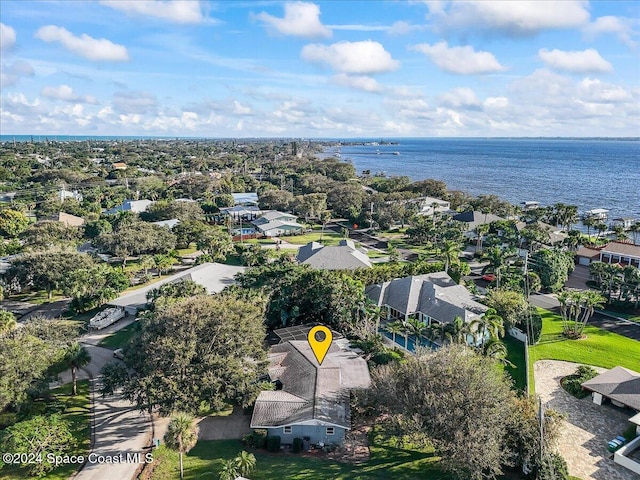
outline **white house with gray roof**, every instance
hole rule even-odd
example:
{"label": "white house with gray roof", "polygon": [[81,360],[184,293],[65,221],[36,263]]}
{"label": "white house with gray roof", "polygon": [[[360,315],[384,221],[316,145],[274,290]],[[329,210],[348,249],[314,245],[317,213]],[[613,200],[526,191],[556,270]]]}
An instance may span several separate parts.
{"label": "white house with gray roof", "polygon": [[297,259],[300,264],[307,264],[316,269],[331,270],[354,270],[360,268],[371,268],[372,265],[367,255],[356,248],[352,240],[344,239],[334,246],[324,246],[317,242],[311,242],[305,245],[298,250]]}
{"label": "white house with gray roof", "polygon": [[268,435],[280,436],[282,444],[292,444],[294,438],[301,438],[311,444],[343,444],[345,433],[351,428],[350,405],[350,390],[368,388],[371,383],[367,362],[349,347],[347,339],[333,341],[323,363],[319,365],[307,341],[303,340],[290,341],[273,346],[268,356],[269,364],[268,370],[270,379],[281,389],[273,391],[262,391],[256,400],[251,421],[251,429],[267,429]]}
{"label": "white house with gray roof", "polygon": [[265,212],[255,220],[252,222],[261,233],[268,237],[277,237],[283,235],[288,235],[301,233],[304,229],[304,225],[297,223],[297,216],[290,214],[273,210]]}
{"label": "white house with gray roof", "polygon": [[386,310],[388,320],[397,320],[406,321],[410,318],[415,318],[427,325],[434,323],[452,323],[456,317],[460,317],[465,323],[469,323],[481,317],[488,308],[475,300],[466,288],[455,283],[446,272],[437,272],[400,278],[366,287],[365,292],[369,299],[378,306]]}

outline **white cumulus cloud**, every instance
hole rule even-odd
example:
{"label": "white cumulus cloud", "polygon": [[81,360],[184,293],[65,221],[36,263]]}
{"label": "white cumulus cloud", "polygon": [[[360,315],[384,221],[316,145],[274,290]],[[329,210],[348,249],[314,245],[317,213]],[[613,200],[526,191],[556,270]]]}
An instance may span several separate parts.
{"label": "white cumulus cloud", "polygon": [[76,94],[70,86],[66,85],[60,85],[56,87],[50,86],[44,87],[41,92],[42,96],[53,99],[68,102],[78,102],[92,104],[98,104],[97,100],[92,96],[83,96]]}
{"label": "white cumulus cloud", "polygon": [[57,42],[70,51],[87,59],[97,61],[129,61],[129,56],[126,47],[114,43],[106,39],[96,39],[86,34],[80,36],[76,36],[64,28],[52,25],[48,25],[37,30],[34,37],[49,43],[53,42]]}
{"label": "white cumulus cloud", "polygon": [[440,96],[440,100],[441,104],[447,106],[455,108],[472,109],[477,109],[480,107],[480,103],[474,91],[466,87],[461,88],[456,88],[445,93]]}
{"label": "white cumulus cloud", "polygon": [[503,96],[497,97],[487,97],[483,103],[483,106],[487,109],[500,109],[505,108],[509,106],[509,102],[508,98]]}
{"label": "white cumulus cloud", "polygon": [[422,53],[429,57],[440,69],[449,73],[465,75],[493,73],[505,70],[492,53],[484,51],[476,51],[470,46],[461,46],[449,47],[447,41],[442,41],[433,45],[426,43],[415,45],[411,49]]}
{"label": "white cumulus cloud", "polygon": [[589,19],[588,3],[581,0],[548,0],[541,4],[538,0],[522,0],[518,1],[488,0],[483,1],[463,0],[457,0],[450,2],[442,2],[428,3],[432,20],[434,20],[436,27],[442,30],[477,30],[493,34],[497,33],[512,36],[522,36],[533,35],[543,30],[575,28],[586,24]]}
{"label": "white cumulus cloud", "polygon": [[4,51],[11,49],[15,45],[16,39],[16,35],[15,30],[11,27],[0,22],[0,50]]}
{"label": "white cumulus cloud", "polygon": [[635,47],[638,43],[632,39],[633,36],[638,34],[633,28],[633,22],[630,18],[611,16],[603,16],[597,18],[595,21],[585,26],[583,30],[586,37],[592,39],[602,34],[612,34],[616,36],[619,41],[630,47]]}
{"label": "white cumulus cloud", "polygon": [[263,22],[268,28],[281,34],[309,38],[330,38],[332,35],[332,31],[320,22],[320,8],[316,5],[312,3],[298,2],[285,3],[284,10],[284,17],[281,18],[262,12],[253,17]]}
{"label": "white cumulus cloud", "polygon": [[612,65],[607,61],[594,49],[589,49],[582,51],[564,51],[556,49],[550,51],[546,49],[540,49],[538,53],[539,58],[548,66],[554,69],[574,73],[608,72],[613,70]]}
{"label": "white cumulus cloud", "polygon": [[341,73],[366,74],[380,73],[395,70],[400,66],[400,62],[392,58],[391,54],[384,49],[383,45],[374,41],[369,40],[356,42],[342,41],[328,46],[320,44],[310,44],[303,47],[301,54],[302,59],[309,62],[327,64],[334,70]]}
{"label": "white cumulus cloud", "polygon": [[338,74],[332,77],[332,82],[338,85],[374,93],[380,92],[382,89],[381,85],[373,78],[369,76]]}
{"label": "white cumulus cloud", "polygon": [[126,13],[129,15],[135,15],[153,17],[167,20],[171,22],[185,24],[194,24],[203,22],[205,18],[202,12],[200,2],[195,0],[171,0],[167,1],[161,0],[101,0],[101,4]]}
{"label": "white cumulus cloud", "polygon": [[237,115],[250,115],[253,113],[251,108],[248,106],[243,105],[235,99],[233,102],[233,113]]}

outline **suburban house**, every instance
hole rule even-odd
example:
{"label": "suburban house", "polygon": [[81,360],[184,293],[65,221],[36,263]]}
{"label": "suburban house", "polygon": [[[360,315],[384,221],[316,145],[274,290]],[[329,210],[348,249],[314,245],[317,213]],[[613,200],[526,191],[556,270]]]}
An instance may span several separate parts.
{"label": "suburban house", "polygon": [[297,259],[300,264],[307,264],[316,269],[331,270],[354,270],[360,268],[371,268],[372,265],[367,255],[356,248],[352,240],[344,239],[334,246],[324,246],[317,242],[311,242],[303,246],[298,250]]}
{"label": "suburban house", "polygon": [[60,201],[63,201],[67,199],[77,200],[78,202],[82,202],[83,200],[83,195],[77,191],[76,190],[72,191],[68,191],[68,190],[63,189],[59,191],[57,196]]}
{"label": "suburban house", "polygon": [[592,262],[596,261],[600,261],[600,249],[586,247],[582,245],[578,250],[575,257],[578,264],[580,265],[589,266]]}
{"label": "suburban house", "polygon": [[262,211],[256,206],[250,206],[237,205],[232,207],[226,207],[220,208],[220,216],[228,216],[237,221],[243,220],[248,222],[254,220],[261,215]]}
{"label": "suburban house", "polygon": [[256,400],[251,421],[251,429],[266,429],[269,436],[280,436],[282,444],[292,444],[294,438],[301,438],[306,449],[311,445],[343,444],[346,432],[351,429],[350,404],[350,391],[354,389],[364,389],[369,387],[371,383],[367,362],[350,348],[347,339],[334,339],[321,366],[317,361],[305,336],[312,326],[292,327],[301,332],[300,339],[287,341],[273,346],[268,355],[269,365],[268,369],[270,380],[276,384],[276,391],[262,391]]}
{"label": "suburban house", "polygon": [[83,218],[62,212],[58,213],[47,219],[65,224],[67,226],[80,227],[84,225],[85,221]]}
{"label": "suburban house", "polygon": [[106,304],[110,306],[123,308],[129,314],[134,315],[137,311],[145,309],[148,304],[147,293],[168,283],[174,283],[187,280],[191,280],[206,288],[208,294],[217,293],[221,291],[227,286],[235,283],[235,274],[245,271],[245,267],[241,267],[215,263],[205,263],[182,271],[162,280],[124,294]]}
{"label": "suburban house", "polygon": [[300,233],[304,230],[304,225],[300,224],[296,221],[298,217],[294,215],[273,210],[271,210],[264,213],[252,222],[256,227],[259,232],[268,237],[277,237],[283,235],[290,235]]}
{"label": "suburban house", "polygon": [[257,192],[247,192],[243,193],[233,193],[231,194],[234,200],[234,205],[239,206],[237,205],[244,206],[254,206],[258,205],[258,196]]}
{"label": "suburban house", "polygon": [[[622,408],[628,408],[636,412],[640,412],[640,373],[618,366],[582,383],[583,389],[592,392],[592,401],[600,406],[608,400],[612,405]],[[640,436],[639,436],[616,451],[614,455],[614,462],[640,475]],[[637,413],[628,420],[636,426],[636,433],[640,435],[640,413]]]}
{"label": "suburban house", "polygon": [[472,232],[477,226],[485,224],[489,224],[496,221],[502,221],[506,219],[490,213],[484,213],[477,211],[468,211],[461,213],[457,214],[452,217],[455,220],[465,223],[467,232]]}
{"label": "suburban house", "polygon": [[103,214],[117,214],[115,213],[130,211],[128,212],[139,213],[144,212],[155,202],[148,200],[125,200],[122,205],[106,210]]}
{"label": "suburban house", "polygon": [[399,320],[404,321],[414,318],[426,325],[448,323],[452,323],[456,317],[460,317],[465,323],[469,323],[479,318],[489,309],[475,300],[466,288],[455,283],[446,272],[437,272],[400,278],[366,287],[365,292],[368,298],[386,314],[387,321]]}
{"label": "suburban house", "polygon": [[127,168],[127,167],[126,163],[122,162],[114,162],[116,163],[112,163],[112,169],[115,170],[126,170]]}
{"label": "suburban house", "polygon": [[630,243],[616,242],[610,242],[610,243],[600,249],[600,253],[599,260],[605,263],[618,263],[622,265],[628,265],[640,268],[640,245],[634,245]]}
{"label": "suburban house", "polygon": [[418,215],[432,216],[434,213],[441,213],[448,212],[451,210],[449,201],[444,200],[432,197],[421,197],[416,199],[419,203],[420,210],[418,211]]}

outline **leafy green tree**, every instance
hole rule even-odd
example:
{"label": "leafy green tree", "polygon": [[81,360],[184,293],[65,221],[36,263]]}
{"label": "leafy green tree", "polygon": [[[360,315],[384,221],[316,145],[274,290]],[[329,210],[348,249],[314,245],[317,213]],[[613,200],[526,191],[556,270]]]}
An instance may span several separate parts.
{"label": "leafy green tree", "polygon": [[7,208],[0,211],[0,236],[7,238],[14,238],[16,237],[26,230],[29,224],[29,220],[23,212]]}
{"label": "leafy green tree", "polygon": [[133,255],[146,254],[165,254],[176,247],[176,237],[169,231],[165,228],[144,222],[134,221],[133,222],[119,225],[113,233],[100,235],[93,241],[97,246],[102,249],[110,252],[123,259],[123,266],[126,265],[127,258]]}
{"label": "leafy green tree", "polygon": [[27,400],[30,388],[35,384],[46,379],[47,370],[53,365],[63,359],[69,341],[77,335],[77,329],[65,322],[48,319],[35,318],[26,322],[22,326],[0,336],[0,384],[0,411],[12,404],[18,411]]}
{"label": "leafy green tree", "polygon": [[80,231],[78,227],[68,226],[61,222],[46,220],[35,223],[22,232],[20,236],[25,246],[35,250],[47,250],[56,247],[70,246],[76,243],[80,237]]}
{"label": "leafy green tree", "polygon": [[151,303],[151,311],[160,310],[187,298],[207,294],[206,288],[199,284],[191,280],[182,280],[184,281],[166,283],[158,288],[153,289],[148,292],[146,296]]}
{"label": "leafy green tree", "polygon": [[159,275],[168,272],[173,266],[175,262],[175,257],[171,255],[164,255],[158,254],[153,257],[154,263]]}
{"label": "leafy green tree", "polygon": [[58,456],[66,454],[76,445],[76,441],[71,431],[69,423],[57,414],[47,416],[36,416],[30,419],[15,424],[7,428],[0,437],[0,450],[17,454],[25,454],[25,459],[37,457],[38,461],[20,464],[32,475],[40,477],[45,475],[56,468],[49,455]]}
{"label": "leafy green tree", "polygon": [[17,326],[17,323],[14,314],[4,309],[0,309],[0,336],[1,336],[10,332]]}
{"label": "leafy green tree", "polygon": [[346,183],[338,183],[327,193],[327,204],[334,212],[336,216],[355,219],[360,215],[365,195],[361,185],[357,182],[350,182]]}
{"label": "leafy green tree", "polygon": [[525,313],[528,307],[525,297],[522,293],[510,290],[502,289],[490,289],[487,293],[485,303],[490,307],[494,309],[499,316],[503,319],[505,328],[508,329],[519,323],[520,319]]}
{"label": "leafy green tree", "polygon": [[195,242],[198,237],[208,228],[204,222],[197,220],[184,220],[174,227],[172,231],[176,237],[176,243],[178,248],[188,248],[192,242]]}
{"label": "leafy green tree", "polygon": [[504,373],[497,370],[492,360],[474,354],[460,346],[452,345],[433,352],[419,352],[413,356],[406,357],[403,363],[396,362],[379,367],[372,372],[372,387],[369,397],[370,404],[376,408],[378,414],[388,414],[388,430],[401,432],[405,435],[426,435],[433,444],[445,470],[452,472],[457,478],[478,480],[501,474],[501,466],[505,457],[509,452],[505,428],[505,419],[510,417],[515,396]]}
{"label": "leafy green tree", "polygon": [[226,401],[237,401],[245,406],[254,400],[244,396],[248,383],[254,383],[263,373],[265,353],[263,343],[265,332],[262,320],[264,313],[264,302],[255,296],[249,300],[244,292],[235,290],[210,296],[203,295],[189,298],[169,306],[143,322],[140,335],[134,337],[125,350],[128,365],[138,373],[123,384],[123,395],[140,408],[150,411],[156,406],[164,416],[176,410],[196,414],[203,403],[220,409]]}
{"label": "leafy green tree", "polygon": [[261,194],[259,197],[259,205],[261,209],[268,209],[284,211],[288,211],[294,203],[294,195],[290,192],[286,190],[271,190]]}
{"label": "leafy green tree", "polygon": [[93,259],[88,255],[75,252],[45,252],[39,253],[26,254],[15,260],[7,274],[9,280],[16,283],[22,288],[30,288],[46,290],[50,299],[54,290],[62,288],[66,283],[70,274],[75,270],[91,268],[94,264]]}
{"label": "leafy green tree", "polygon": [[232,238],[228,233],[218,228],[210,227],[201,232],[196,240],[197,248],[201,250],[212,257],[213,261],[225,261],[228,255],[234,252],[234,248]]}
{"label": "leafy green tree", "polygon": [[264,249],[258,244],[251,244],[243,246],[239,249],[241,260],[243,264],[250,267],[258,265],[264,265],[267,261],[269,257],[268,251]]}
{"label": "leafy green tree", "polygon": [[78,343],[73,343],[66,352],[64,358],[64,363],[70,367],[72,376],[72,394],[74,397],[77,393],[77,384],[76,380],[77,374],[77,370],[89,364],[91,360],[91,356],[87,349]]}
{"label": "leafy green tree", "polygon": [[199,428],[194,422],[194,418],[189,413],[179,412],[172,416],[164,438],[168,448],[179,451],[180,467],[180,478],[184,479],[183,459],[183,455],[193,448],[197,441]]}
{"label": "leafy green tree", "polygon": [[92,239],[104,234],[108,234],[113,231],[113,227],[109,221],[103,218],[98,218],[100,219],[87,221],[84,226],[84,234],[86,238]]}
{"label": "leafy green tree", "polygon": [[102,377],[100,392],[102,396],[112,395],[129,380],[129,373],[127,367],[122,363],[118,361],[112,361],[104,365],[101,369],[100,374]]}
{"label": "leafy green tree", "polygon": [[160,200],[149,206],[148,210],[141,213],[139,217],[145,221],[152,222],[164,220],[177,219],[181,221],[195,221],[202,220],[204,215],[203,210],[198,203],[194,202]]}
{"label": "leafy green tree", "polygon": [[541,283],[543,288],[547,288],[553,292],[560,290],[564,285],[568,279],[569,273],[574,269],[573,253],[554,248],[555,249],[542,249],[535,252],[531,255],[530,260],[531,267],[540,277]]}

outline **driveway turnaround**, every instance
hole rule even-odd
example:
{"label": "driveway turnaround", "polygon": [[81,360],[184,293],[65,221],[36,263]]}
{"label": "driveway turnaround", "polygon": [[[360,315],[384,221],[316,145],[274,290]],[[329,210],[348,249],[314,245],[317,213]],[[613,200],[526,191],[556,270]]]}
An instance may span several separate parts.
{"label": "driveway turnaround", "polygon": [[[546,408],[552,408],[567,415],[567,419],[559,441],[559,452],[566,459],[569,469],[569,474],[585,480],[638,480],[637,475],[613,462],[607,449],[607,442],[622,433],[628,426],[629,414],[609,405],[600,406],[593,403],[590,396],[580,400],[567,393],[560,385],[560,381],[563,377],[574,373],[579,364],[561,361],[543,360],[535,363],[534,369],[536,393],[540,395]],[[594,368],[601,373],[607,369]]]}

